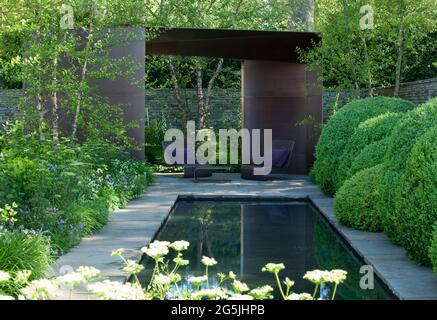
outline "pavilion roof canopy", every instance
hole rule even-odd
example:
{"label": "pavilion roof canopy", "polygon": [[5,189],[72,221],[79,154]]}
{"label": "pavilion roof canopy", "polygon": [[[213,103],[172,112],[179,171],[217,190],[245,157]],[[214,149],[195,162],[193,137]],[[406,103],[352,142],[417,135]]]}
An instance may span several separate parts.
{"label": "pavilion roof canopy", "polygon": [[298,55],[296,51],[297,47],[304,49],[312,46],[314,42],[320,41],[320,37],[316,33],[304,32],[266,31],[242,30],[208,29],[176,28],[170,29],[161,29],[157,36],[147,42],[146,49],[146,54],[157,55],[173,55],[194,56],[217,57],[224,58],[298,62]]}

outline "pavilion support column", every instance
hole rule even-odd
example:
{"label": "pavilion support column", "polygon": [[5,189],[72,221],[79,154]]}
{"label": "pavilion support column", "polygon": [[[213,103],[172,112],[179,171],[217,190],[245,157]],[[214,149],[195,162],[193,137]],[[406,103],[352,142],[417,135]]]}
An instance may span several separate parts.
{"label": "pavilion support column", "polygon": [[295,144],[292,156],[293,161],[290,167],[285,170],[286,173],[299,174],[307,174],[313,162],[314,147],[318,139],[318,131],[313,129],[313,125],[299,126],[298,123],[311,116],[315,122],[314,126],[322,123],[322,88],[319,84],[317,74],[306,70],[305,65],[296,63],[259,60],[243,60],[242,65],[242,89],[241,102],[242,128],[253,129],[272,129],[273,140],[294,140]]}
{"label": "pavilion support column", "polygon": [[114,45],[109,51],[109,57],[116,59],[127,57],[132,60],[138,67],[134,76],[132,79],[119,78],[115,79],[98,79],[92,83],[97,88],[100,95],[105,98],[108,103],[112,105],[123,105],[124,109],[123,116],[124,124],[126,127],[126,135],[132,140],[135,145],[135,149],[130,150],[131,155],[135,158],[142,161],[145,159],[144,150],[145,134],[144,130],[145,114],[145,90],[144,86],[145,68],[145,55],[146,51],[144,37],[144,28],[121,28],[119,32],[128,32],[135,33],[135,37],[130,37],[129,40]]}

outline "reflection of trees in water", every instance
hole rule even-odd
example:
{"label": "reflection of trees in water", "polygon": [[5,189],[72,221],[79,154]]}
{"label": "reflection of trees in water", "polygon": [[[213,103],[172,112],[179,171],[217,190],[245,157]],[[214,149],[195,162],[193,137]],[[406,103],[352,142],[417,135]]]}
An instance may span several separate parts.
{"label": "reflection of trees in water", "polygon": [[318,217],[315,221],[314,232],[314,255],[320,269],[324,269],[328,270],[335,269],[342,269],[347,271],[348,273],[346,281],[338,287],[337,296],[338,299],[358,300],[379,299],[385,299],[384,295],[378,291],[377,283],[375,283],[375,290],[362,290],[359,285],[360,278],[364,275],[359,273],[360,265],[346,248],[342,244],[334,233],[322,218]]}
{"label": "reflection of trees in water", "polygon": [[[231,270],[237,273],[240,268],[240,224],[241,212],[239,204],[228,204],[222,203],[216,204],[208,202],[189,203],[181,202],[178,205],[172,215],[158,235],[157,239],[169,241],[185,240],[190,242],[190,247],[184,253],[185,258],[190,260],[190,266],[181,269],[181,272],[191,275],[201,275],[204,271],[204,267],[201,263],[201,259],[203,255],[215,258],[219,263],[210,270],[211,277],[218,272],[227,272]],[[144,263],[146,268],[142,276],[146,278],[150,277],[151,261],[145,259]],[[173,255],[168,257],[173,259]],[[214,278],[210,280],[214,283]]]}

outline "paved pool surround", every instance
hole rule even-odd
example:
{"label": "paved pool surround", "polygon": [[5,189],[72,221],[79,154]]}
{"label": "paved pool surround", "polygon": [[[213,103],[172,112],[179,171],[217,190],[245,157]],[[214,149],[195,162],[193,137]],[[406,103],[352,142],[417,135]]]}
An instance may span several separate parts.
{"label": "paved pool surround", "polygon": [[[246,198],[258,200],[279,200],[307,199],[316,207],[346,241],[362,258],[365,262],[373,267],[375,272],[395,295],[401,299],[437,299],[437,279],[429,267],[418,266],[408,259],[403,248],[394,244],[382,233],[365,232],[344,227],[338,223],[333,210],[333,199],[323,194],[318,186],[312,183],[308,177],[303,175],[288,175],[289,180],[260,181],[242,180],[239,174],[215,174],[211,177],[197,183],[190,179],[184,179],[175,174],[158,174],[154,183],[141,198],[131,201],[127,207],[112,214],[107,225],[91,237],[83,239],[81,243],[56,261],[53,266],[54,273],[58,275],[73,268],[84,265],[96,267],[111,280],[123,282],[127,280],[127,275],[121,270],[123,265],[119,257],[111,257],[111,251],[124,247],[126,258],[140,261],[142,254],[140,248],[147,245],[153,238],[165,221],[178,199],[207,198],[215,199]],[[93,299],[82,289],[76,289],[73,299]]]}

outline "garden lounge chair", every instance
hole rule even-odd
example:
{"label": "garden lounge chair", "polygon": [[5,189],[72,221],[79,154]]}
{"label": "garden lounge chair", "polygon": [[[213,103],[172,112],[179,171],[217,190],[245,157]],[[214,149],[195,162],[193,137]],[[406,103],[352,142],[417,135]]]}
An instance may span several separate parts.
{"label": "garden lounge chair", "polygon": [[[286,173],[291,166],[292,160],[292,153],[294,148],[295,142],[294,140],[272,140],[272,174],[279,173]],[[241,170],[241,178],[245,179],[258,180],[271,180],[273,176],[269,175],[264,176],[260,175],[254,175],[253,172],[255,165],[242,165]]]}
{"label": "garden lounge chair", "polygon": [[[184,173],[183,177],[186,178],[209,177],[213,175],[212,174],[213,170],[207,165],[202,165],[197,163],[193,164],[188,164],[187,161],[187,146],[185,145],[183,150],[184,156],[184,163],[182,164],[174,164],[174,166],[181,165],[185,166],[184,167]],[[163,152],[165,153],[166,152],[166,148],[173,142],[171,141],[163,141],[162,144]],[[178,150],[176,150],[176,152],[181,152]],[[172,155],[175,156],[175,154]]]}

